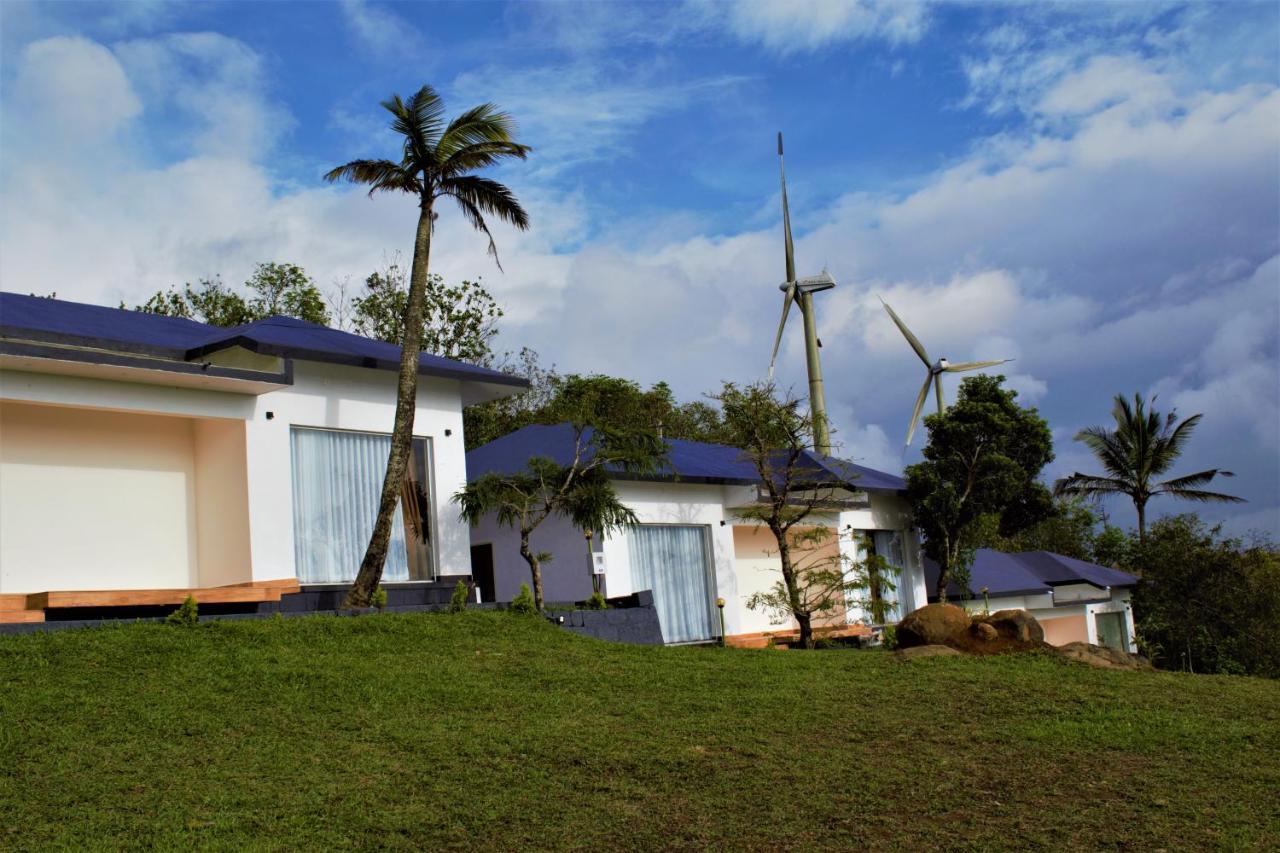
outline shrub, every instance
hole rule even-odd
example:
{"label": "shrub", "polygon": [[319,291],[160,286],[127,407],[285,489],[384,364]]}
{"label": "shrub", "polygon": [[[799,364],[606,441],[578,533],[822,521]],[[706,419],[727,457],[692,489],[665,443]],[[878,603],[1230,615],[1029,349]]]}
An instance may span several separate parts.
{"label": "shrub", "polygon": [[883,648],[891,651],[896,649],[898,644],[896,633],[896,626],[892,625],[887,625],[882,629],[881,636],[881,640]]}
{"label": "shrub", "polygon": [[470,593],[470,587],[465,581],[459,580],[456,584],[452,592],[448,607],[448,612],[453,613],[460,613],[466,610]]}
{"label": "shrub", "polygon": [[519,592],[511,601],[508,609],[512,613],[519,615],[536,615],[538,611],[528,584],[521,584]]}
{"label": "shrub", "polygon": [[388,595],[386,590],[379,586],[373,594],[370,600],[371,605],[381,611],[387,606],[388,600]]}
{"label": "shrub", "polygon": [[186,627],[193,626],[198,623],[198,605],[193,595],[188,595],[179,607],[170,613],[164,621],[168,624],[177,625]]}
{"label": "shrub", "polygon": [[593,592],[591,596],[583,604],[584,609],[593,610],[604,610],[608,608],[608,602],[599,590]]}

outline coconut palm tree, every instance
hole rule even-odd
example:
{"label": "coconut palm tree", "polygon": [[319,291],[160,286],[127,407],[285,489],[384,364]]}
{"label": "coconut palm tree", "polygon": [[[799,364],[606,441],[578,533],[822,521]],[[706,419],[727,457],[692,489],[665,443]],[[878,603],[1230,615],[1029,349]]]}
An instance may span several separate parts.
{"label": "coconut palm tree", "polygon": [[437,201],[449,196],[472,226],[489,237],[489,253],[497,259],[496,246],[485,219],[492,216],[523,230],[528,228],[528,216],[509,188],[491,179],[470,173],[510,158],[525,159],[531,148],[514,141],[515,124],[509,116],[488,103],[473,107],[446,124],[443,101],[430,86],[424,86],[406,101],[396,94],[380,105],[392,115],[390,127],[404,139],[401,160],[353,160],[328,172],[324,177],[331,182],[343,180],[368,185],[370,196],[378,192],[405,192],[417,198],[419,211],[406,307],[392,441],[374,529],[355,582],[345,599],[345,607],[361,607],[369,605],[383,572],[394,515],[410,455],[417,386],[424,303]]}
{"label": "coconut palm tree", "polygon": [[1203,414],[1196,414],[1179,423],[1175,411],[1164,416],[1149,407],[1140,394],[1135,394],[1132,404],[1122,395],[1116,395],[1112,413],[1116,425],[1114,430],[1101,426],[1082,429],[1074,438],[1089,447],[1105,469],[1107,475],[1088,475],[1077,472],[1054,483],[1054,494],[1060,496],[1074,495],[1094,498],[1114,494],[1124,494],[1133,501],[1137,513],[1139,542],[1145,538],[1145,510],[1149,499],[1162,495],[1199,502],[1243,502],[1241,497],[1200,489],[1218,476],[1233,477],[1233,472],[1220,469],[1211,469],[1159,482],[1154,481],[1167,472],[1181,454]]}

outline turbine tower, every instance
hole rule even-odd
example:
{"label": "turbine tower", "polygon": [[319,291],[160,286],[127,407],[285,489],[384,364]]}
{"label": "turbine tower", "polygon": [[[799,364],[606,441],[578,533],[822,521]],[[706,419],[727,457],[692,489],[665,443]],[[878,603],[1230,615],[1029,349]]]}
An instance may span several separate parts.
{"label": "turbine tower", "polygon": [[812,424],[814,449],[821,454],[830,456],[831,448],[820,359],[821,340],[817,336],[813,294],[836,287],[834,279],[825,271],[816,276],[797,279],[795,271],[794,248],[791,229],[783,159],[783,139],[780,131],[778,137],[785,248],[785,264],[786,280],[779,286],[784,294],[782,313],[775,340],[769,370],[771,381],[783,333],[791,305],[794,301],[802,314],[809,390],[810,415]]}

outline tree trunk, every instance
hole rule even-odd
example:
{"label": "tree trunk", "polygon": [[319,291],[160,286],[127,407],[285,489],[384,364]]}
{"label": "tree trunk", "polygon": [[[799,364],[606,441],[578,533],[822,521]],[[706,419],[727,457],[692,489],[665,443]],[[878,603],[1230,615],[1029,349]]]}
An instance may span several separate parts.
{"label": "tree trunk", "polygon": [[805,649],[811,650],[815,648],[811,620],[811,614],[807,613],[795,613],[794,615],[799,626],[799,645]]}
{"label": "tree trunk", "polygon": [[1145,541],[1145,501],[1135,501],[1135,505],[1137,514],[1139,545],[1143,545]]}
{"label": "tree trunk", "polygon": [[810,613],[802,609],[800,592],[798,579],[791,563],[790,544],[787,540],[786,532],[778,528],[770,528],[778,544],[780,563],[791,611],[799,626],[799,646],[811,650],[814,646]]}
{"label": "tree trunk", "polygon": [[543,609],[543,588],[540,567],[540,562],[537,555],[533,553],[529,546],[528,532],[522,532],[520,547],[520,552],[530,568],[535,606],[540,613]]}
{"label": "tree trunk", "polygon": [[383,575],[393,522],[411,452],[418,380],[425,293],[428,274],[432,225],[432,204],[428,201],[421,206],[412,263],[408,298],[403,319],[403,338],[392,439],[376,518],[371,538],[355,581],[345,598],[343,607],[368,607]]}

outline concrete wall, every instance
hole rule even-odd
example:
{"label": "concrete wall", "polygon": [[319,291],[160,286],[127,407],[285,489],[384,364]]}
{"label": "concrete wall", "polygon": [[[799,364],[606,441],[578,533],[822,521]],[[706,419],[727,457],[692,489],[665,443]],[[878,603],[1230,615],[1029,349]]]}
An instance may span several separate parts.
{"label": "concrete wall", "polygon": [[[295,578],[290,427],[301,426],[389,433],[394,422],[395,372],[295,361],[293,386],[257,395],[12,370],[0,372],[0,399],[55,405],[61,427],[34,446],[17,419],[13,442],[0,439],[15,460],[6,466],[0,504],[9,528],[28,531],[7,537],[0,554],[0,573],[13,573],[13,582],[32,583],[48,560],[35,552],[50,545],[46,526],[80,543],[86,538],[64,534],[78,524],[101,525],[90,538],[121,542],[161,518],[170,532],[166,546],[140,563],[102,565],[92,572],[68,575],[67,586],[39,585],[37,589],[171,587],[218,581],[231,582]],[[466,484],[459,381],[424,377],[420,383],[414,434],[431,439],[433,462],[433,523],[436,569],[442,575],[469,573],[469,533],[450,498]],[[76,519],[79,513],[33,507],[64,507],[80,498],[38,483],[31,466],[20,458],[42,455],[51,461],[69,454],[87,454],[74,474],[58,474],[61,486],[93,484],[95,512]],[[197,471],[205,473],[206,499],[226,509],[243,490],[247,504],[245,515],[198,511]],[[62,557],[101,556],[102,544],[89,542],[80,553],[64,541]],[[100,417],[120,428],[113,431],[73,427]],[[203,522],[213,527],[202,552],[195,530]],[[227,467],[240,466],[245,473],[243,485],[218,462],[227,453]],[[237,427],[195,425],[211,418],[235,419]],[[34,515],[51,518],[37,533],[29,531]],[[243,543],[244,518],[248,518],[248,543]],[[179,416],[171,418],[135,417],[140,414]],[[202,556],[210,562],[207,573],[200,563]],[[99,497],[110,493],[112,508]]]}
{"label": "concrete wall", "polygon": [[197,581],[197,503],[194,430],[190,419],[74,409],[0,402],[0,593],[107,588],[162,588],[190,586]]}
{"label": "concrete wall", "polygon": [[[571,602],[584,600],[591,595],[593,589],[588,571],[585,539],[580,530],[575,529],[569,521],[557,516],[546,520],[532,533],[530,541],[532,551],[551,553],[554,559],[541,565],[545,602]],[[493,549],[495,589],[496,600],[500,602],[510,601],[518,592],[521,584],[532,585],[529,567],[519,553],[519,535],[514,529],[498,527],[494,516],[489,515],[470,534],[472,545],[491,544]],[[605,593],[611,596],[616,594],[611,587]]]}
{"label": "concrete wall", "polygon": [[245,582],[251,579],[251,534],[248,510],[248,477],[245,421],[223,419],[200,419],[191,421],[194,434],[194,465],[196,498],[198,586],[206,587]]}

